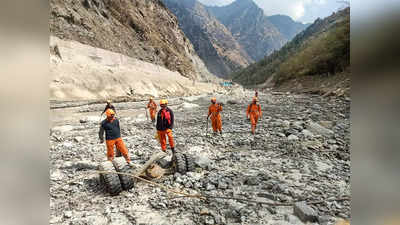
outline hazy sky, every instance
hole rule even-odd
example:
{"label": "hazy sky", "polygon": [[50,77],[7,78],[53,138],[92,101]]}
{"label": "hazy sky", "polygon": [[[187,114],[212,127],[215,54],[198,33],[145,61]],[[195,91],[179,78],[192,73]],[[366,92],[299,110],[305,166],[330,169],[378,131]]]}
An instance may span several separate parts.
{"label": "hazy sky", "polygon": [[[312,22],[318,17],[323,18],[330,15],[333,12],[344,6],[345,5],[338,0],[252,0],[261,8],[262,8],[267,16],[279,14],[287,15],[291,17],[295,20],[305,23]],[[227,5],[235,0],[198,0],[202,3],[208,5]]]}

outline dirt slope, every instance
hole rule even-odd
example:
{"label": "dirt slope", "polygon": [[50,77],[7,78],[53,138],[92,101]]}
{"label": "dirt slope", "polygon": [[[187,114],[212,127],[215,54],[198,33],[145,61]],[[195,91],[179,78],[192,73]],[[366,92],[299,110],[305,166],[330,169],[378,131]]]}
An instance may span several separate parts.
{"label": "dirt slope", "polygon": [[191,79],[184,77],[178,72],[174,72],[163,67],[102,49],[86,45],[73,41],[65,41],[55,37],[51,37],[50,42],[51,55],[50,56],[50,70],[51,74],[50,91],[50,100],[104,100],[107,98],[152,96],[158,97],[165,96],[182,96],[205,93],[211,93],[220,89],[219,85],[212,83],[204,83],[198,82],[194,83]]}

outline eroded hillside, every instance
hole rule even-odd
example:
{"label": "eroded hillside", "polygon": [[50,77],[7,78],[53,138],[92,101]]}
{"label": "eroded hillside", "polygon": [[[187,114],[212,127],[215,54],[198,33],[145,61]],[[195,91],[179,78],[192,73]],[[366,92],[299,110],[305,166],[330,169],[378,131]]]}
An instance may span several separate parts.
{"label": "eroded hillside", "polygon": [[50,16],[49,25],[51,34],[63,40],[74,40],[91,46],[108,50],[119,53],[151,63],[163,66],[173,71],[177,71],[185,77],[207,80],[211,76],[206,68],[195,52],[192,45],[180,29],[176,18],[159,0],[133,1],[123,0],[119,1],[107,0],[50,0]]}

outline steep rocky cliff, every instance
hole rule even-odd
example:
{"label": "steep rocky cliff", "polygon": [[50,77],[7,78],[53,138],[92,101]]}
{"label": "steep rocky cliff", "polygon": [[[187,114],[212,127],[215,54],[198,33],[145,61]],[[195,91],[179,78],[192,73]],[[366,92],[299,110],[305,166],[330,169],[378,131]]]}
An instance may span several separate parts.
{"label": "steep rocky cliff", "polygon": [[283,46],[288,40],[268,19],[265,15],[262,9],[257,6],[252,0],[236,0],[236,1],[227,6],[219,7],[207,7],[216,17],[220,21],[229,29],[234,37],[239,43],[251,58],[252,60],[257,61],[267,55]]}
{"label": "steep rocky cliff", "polygon": [[133,1],[125,0],[50,0],[50,18],[49,25],[51,34],[63,40],[74,40],[91,46],[108,50],[155,64],[163,66],[173,71],[177,71],[185,77],[199,79],[207,80],[212,77],[202,62],[198,57],[192,45],[180,29],[176,17],[158,0],[137,0]]}
{"label": "steep rocky cliff", "polygon": [[205,63],[210,72],[222,77],[226,76],[230,73],[246,66],[252,61],[248,54],[245,52],[226,27],[217,20],[212,14],[208,12],[205,6],[195,0],[162,0],[166,5],[178,18],[180,27],[193,44],[197,53]]}

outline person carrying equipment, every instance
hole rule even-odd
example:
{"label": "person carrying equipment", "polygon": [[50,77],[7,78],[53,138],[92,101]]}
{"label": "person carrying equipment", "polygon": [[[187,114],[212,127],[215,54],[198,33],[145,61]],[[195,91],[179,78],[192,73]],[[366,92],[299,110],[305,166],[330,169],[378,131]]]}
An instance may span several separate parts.
{"label": "person carrying equipment", "polygon": [[216,103],[216,98],[215,97],[211,98],[211,104],[209,107],[209,109],[207,119],[208,120],[211,115],[211,120],[214,133],[215,135],[219,131],[222,136],[222,122],[220,113],[222,110],[222,104],[220,103]]}
{"label": "person carrying equipment", "polygon": [[115,113],[112,109],[108,109],[105,111],[107,118],[101,122],[101,124],[99,132],[100,143],[104,143],[104,131],[105,133],[106,138],[107,154],[107,158],[109,161],[113,161],[114,157],[114,145],[115,145],[117,149],[122,155],[130,166],[132,166],[130,158],[128,154],[128,151],[121,137],[120,130],[119,120],[115,117]]}
{"label": "person carrying equipment", "polygon": [[258,121],[258,119],[262,116],[261,107],[258,103],[257,105],[258,99],[257,97],[253,97],[253,101],[252,102],[247,108],[246,115],[248,120],[249,118],[251,122],[251,126],[252,134],[254,135],[255,133],[256,125]]}
{"label": "person carrying equipment", "polygon": [[174,123],[174,116],[173,111],[169,108],[167,107],[168,101],[164,99],[160,100],[160,105],[161,109],[159,111],[157,115],[157,118],[156,127],[162,150],[163,151],[165,152],[167,147],[166,140],[166,136],[168,136],[168,138],[169,144],[173,154],[175,154],[175,149],[174,140],[172,135],[172,131]]}
{"label": "person carrying equipment", "polygon": [[106,103],[107,103],[105,107],[105,108],[101,114],[101,117],[108,109],[112,109],[114,112],[115,114],[116,112],[115,107],[111,104],[111,100],[107,100]]}
{"label": "person carrying equipment", "polygon": [[157,110],[157,106],[155,102],[154,102],[152,97],[150,97],[149,102],[147,106],[148,110],[149,108],[149,112],[151,119],[151,121],[154,122],[155,120],[155,118]]}

